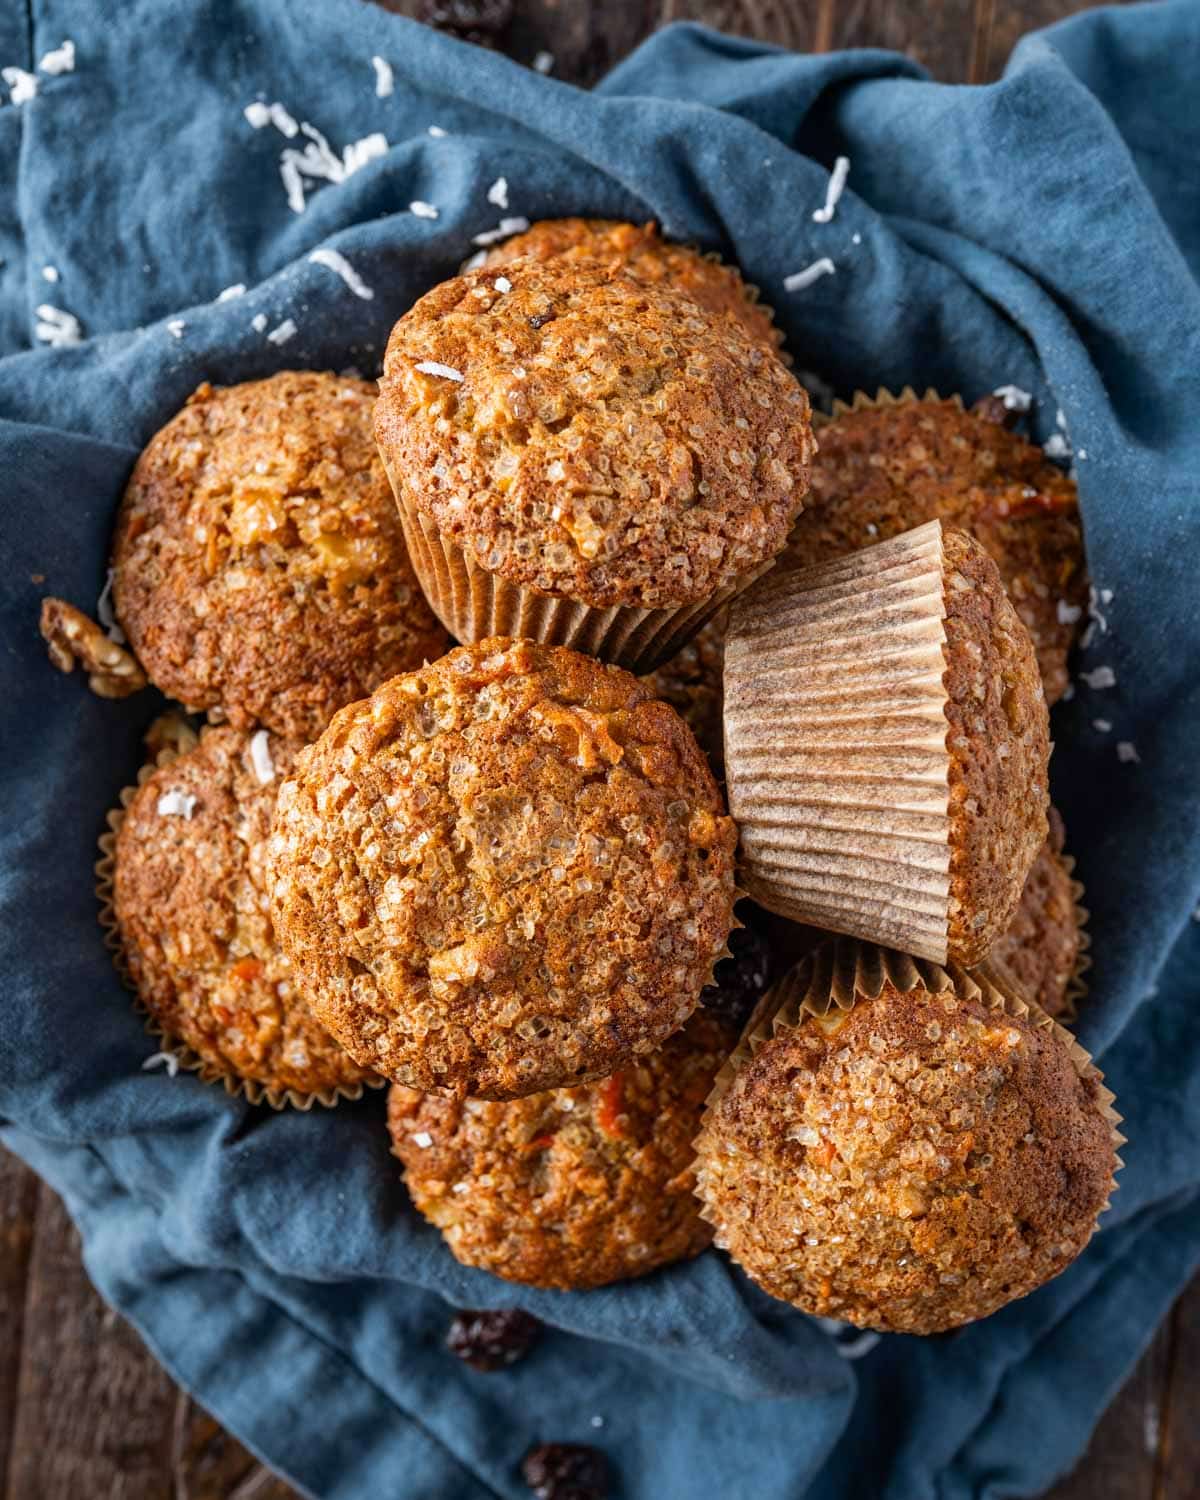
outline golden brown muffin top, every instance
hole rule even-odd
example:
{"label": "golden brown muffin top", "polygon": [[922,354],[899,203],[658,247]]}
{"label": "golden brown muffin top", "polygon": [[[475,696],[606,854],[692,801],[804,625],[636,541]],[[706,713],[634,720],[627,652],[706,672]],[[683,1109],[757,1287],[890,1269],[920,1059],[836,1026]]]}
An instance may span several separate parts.
{"label": "golden brown muffin top", "polygon": [[525,258],[496,270],[477,270],[436,287],[398,321],[389,341],[376,416],[376,436],[398,497],[419,510],[488,570],[514,583],[595,606],[668,606],[702,600],[776,556],[803,501],[812,446],[807,396],[790,374],[733,319],[712,315],[668,283],[643,284],[614,265]]}
{"label": "golden brown muffin top", "polygon": [[756,290],[747,285],[736,269],[685,245],[664,241],[653,222],[638,226],[627,222],[578,218],[565,218],[535,222],[530,229],[489,250],[483,265],[488,268],[501,267],[518,258],[528,257],[541,261],[559,256],[573,262],[593,260],[621,264],[640,282],[651,284],[666,282],[712,313],[730,315],[740,322],[752,337],[777,353],[783,340],[770,309],[758,301]]}
{"label": "golden brown muffin top", "polygon": [[701,1252],[712,1239],[694,1196],[694,1140],[713,1079],[737,1037],[714,1018],[700,1011],[662,1046],[607,1079],[502,1103],[425,1094],[398,1085],[389,1094],[389,1130],[415,1205],[442,1233],[457,1260],[528,1285],[577,1290],[638,1276]]}
{"label": "golden brown muffin top", "polygon": [[223,388],[205,384],[150,442],[134,469],[117,520],[113,551],[115,607],[133,648],[156,687],[192,708],[218,711],[238,728],[260,723],[299,741],[316,737],[336,709],[363,696],[385,678],[444,652],[449,640],[420,591],[406,551],[392,493],[375,447],[371,423],[374,389],[368,382],[317,372],[283,372],[264,380]]}
{"label": "golden brown muffin top", "polygon": [[938,517],[973,534],[995,559],[1016,609],[1033,637],[1049,703],[1058,701],[1069,682],[1067,659],[1087,593],[1081,524],[1075,483],[1024,438],[950,400],[920,400],[846,410],[819,428],[819,453],[812,466],[811,489],[779,566],[803,567],[888,538]]}
{"label": "golden brown muffin top", "polygon": [[776,1033],[739,1072],[706,1117],[700,1148],[700,1186],[720,1244],[770,1293],[813,1313],[883,1330],[931,1334],[983,1317],[1061,1272],[1086,1244],[1111,1190],[1116,1151],[1097,1073],[1078,1068],[1060,1034],[956,993],[918,988],[901,994],[887,981],[878,996]]}
{"label": "golden brown muffin top", "polygon": [[309,1013],[289,963],[277,944],[268,909],[267,843],[279,780],[290,771],[296,749],[276,737],[224,728],[206,731],[198,745],[148,776],[125,811],[116,842],[113,900],[125,961],[144,1004],[170,1037],[186,1044],[217,1074],[255,1081],[268,1090],[315,1094],[360,1082],[370,1076],[347,1055]]}
{"label": "golden brown muffin top", "polygon": [[997,567],[980,544],[962,532],[944,529],[945,638],[949,768],[950,878],[947,951],[950,959],[968,966],[980,962],[1011,923],[1029,871],[1047,836],[1049,721],[1040,677],[1030,637],[1007,597]]}
{"label": "golden brown muffin top", "polygon": [[1061,817],[1050,807],[1050,832],[1029,874],[1011,925],[989,952],[989,963],[1001,970],[1018,989],[1050,1016],[1061,1020],[1071,1008],[1068,995],[1072,981],[1079,972],[1083,937],[1077,887],[1063,853],[1064,833]]}
{"label": "golden brown muffin top", "polygon": [[320,740],[301,754],[280,795],[273,840],[275,921],[322,1021],[361,1062],[413,1087],[504,1099],[605,1075],[659,1044],[690,1015],[732,925],[734,830],[695,738],[679,718],[629,674],[563,648],[496,638],[454,651],[432,666],[394,679],[336,717]]}
{"label": "golden brown muffin top", "polygon": [[670,704],[691,728],[718,778],[724,775],[723,712],[723,684],[724,646],[729,612],[723,609],[673,657],[641,679],[653,696]]}

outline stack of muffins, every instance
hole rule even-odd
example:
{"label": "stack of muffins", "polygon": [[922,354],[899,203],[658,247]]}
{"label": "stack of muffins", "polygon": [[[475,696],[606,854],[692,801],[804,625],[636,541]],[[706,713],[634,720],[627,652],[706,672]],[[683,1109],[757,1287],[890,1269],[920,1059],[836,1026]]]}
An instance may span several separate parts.
{"label": "stack of muffins", "polygon": [[[1063,1026],[1083,988],[1084,911],[1047,789],[1048,699],[1061,695],[1085,570],[1073,485],[1010,428],[1003,404],[882,393],[815,420],[767,310],[731,267],[630,225],[567,219],[537,226],[426,295],[395,324],[379,384],[305,371],[196,395],[150,442],[134,470],[115,526],[112,599],[134,661],[102,660],[131,686],[146,678],[207,724],[170,715],[151,730],[149,762],[110,818],[98,867],[105,925],[162,1050],[154,1058],[276,1107],[332,1105],[390,1081],[386,1122],[413,1201],[461,1261],[526,1284],[579,1290],[643,1274],[717,1244],[775,1297],[867,1327],[933,1333],[987,1314],[1062,1270],[1087,1242],[1114,1185],[1117,1116],[1099,1074]],[[60,601],[47,601],[46,630],[62,666],[89,632]]]}

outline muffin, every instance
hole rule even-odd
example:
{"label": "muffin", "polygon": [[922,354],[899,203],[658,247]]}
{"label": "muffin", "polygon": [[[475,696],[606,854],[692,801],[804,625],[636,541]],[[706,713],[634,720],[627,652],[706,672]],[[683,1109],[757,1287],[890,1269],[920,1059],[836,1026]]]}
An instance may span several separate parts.
{"label": "muffin", "polygon": [[319,1017],[360,1063],[419,1089],[502,1100],[606,1076],[657,1046],[690,1015],[732,928],[734,829],[695,738],[675,713],[630,675],[563,648],[499,639],[457,649],[430,667],[391,680],[367,701],[339,712],[319,741],[302,753],[280,794],[273,843],[275,923]]}
{"label": "muffin", "polygon": [[758,301],[757,289],[747,285],[737,270],[691,248],[663,240],[653,222],[640,226],[620,221],[568,218],[536,222],[531,228],[489,251],[483,267],[496,269],[524,256],[540,261],[558,257],[572,262],[597,261],[621,265],[638,281],[650,285],[666,283],[684,293],[709,313],[736,318],[751,337],[777,354],[783,339],[770,308]]}
{"label": "muffin", "polygon": [[255,1101],[310,1103],[314,1097],[328,1104],[341,1094],[356,1097],[372,1076],[349,1057],[312,1015],[276,938],[268,910],[267,846],[278,780],[292,768],[295,747],[260,730],[255,736],[226,727],[207,730],[197,745],[153,771],[140,785],[118,820],[111,875],[111,900],[122,964],[165,1047],[208,1080],[223,1080]]}
{"label": "muffin", "polygon": [[809,1312],[880,1330],[930,1335],[986,1316],[1061,1272],[1086,1245],[1114,1187],[1117,1117],[1098,1071],[1064,1031],[987,974],[945,968],[844,939],[823,945],[767,998],[747,1038],[717,1081],[699,1140],[698,1189],[718,1242],[764,1290]]}
{"label": "muffin", "polygon": [[383,680],[443,653],[449,640],[423,598],[405,549],[402,530],[371,432],[372,384],[324,373],[284,372],[267,379],[225,388],[202,384],[183,409],[153,438],[137,462],[118,515],[113,550],[115,610],[136,654],[155,686],[188,706],[245,729],[257,723],[299,742],[315,738],[336,709],[364,696]]}
{"label": "muffin", "polygon": [[972,538],[933,522],[893,540],[809,569],[772,575],[735,603],[726,643],[725,732],[730,809],[741,828],[743,877],[748,892],[765,907],[795,921],[876,941],[937,961],[979,964],[1012,921],[1027,875],[1047,835],[1048,716],[1032,644],[1004,590],[996,565]]}
{"label": "muffin", "polygon": [[1049,704],[1061,698],[1069,683],[1067,660],[1087,598],[1087,578],[1076,484],[1036,447],[995,420],[997,402],[966,412],[959,401],[906,394],[898,401],[881,391],[875,402],[859,396],[853,409],[842,406],[820,428],[820,451],[812,469],[810,493],[779,566],[805,567],[891,537],[937,517],[974,535],[996,562],[1012,601],[1033,640]]}
{"label": "muffin", "polygon": [[477,270],[436,287],[399,320],[390,337],[375,418],[378,443],[398,502],[411,555],[426,592],[448,629],[463,642],[503,633],[572,646],[637,671],[651,671],[774,560],[803,501],[812,446],[808,397],[786,369],[734,319],[710,313],[668,282],[643,284],[614,264],[526,257],[495,270]]}
{"label": "muffin", "polygon": [[419,1212],[439,1228],[456,1259],[509,1280],[536,1286],[580,1290],[638,1276],[702,1252],[712,1239],[694,1194],[694,1140],[714,1077],[736,1040],[736,1034],[703,1011],[659,1048],[606,1079],[504,1102],[446,1098],[396,1086],[389,1095],[388,1121],[395,1155],[403,1162],[408,1190]]}
{"label": "muffin", "polygon": [[652,695],[670,704],[691,728],[719,780],[724,777],[723,708],[724,646],[728,615],[723,611],[706,625],[672,657],[642,679]]}
{"label": "muffin", "polygon": [[1083,988],[1079,978],[1087,962],[1085,914],[1079,904],[1083,889],[1072,876],[1073,862],[1064,855],[1064,828],[1057,810],[1050,807],[1050,831],[1026,881],[1013,921],[991,950],[987,960],[1021,992],[1057,1021],[1073,1017],[1076,999]]}

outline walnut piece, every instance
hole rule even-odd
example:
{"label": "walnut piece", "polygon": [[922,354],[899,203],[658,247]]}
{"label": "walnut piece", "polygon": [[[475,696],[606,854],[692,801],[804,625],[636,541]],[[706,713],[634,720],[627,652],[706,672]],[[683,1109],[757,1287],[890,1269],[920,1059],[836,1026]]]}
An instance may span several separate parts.
{"label": "walnut piece", "polygon": [[42,600],[40,631],[47,644],[51,663],[64,673],[72,673],[77,662],[87,671],[89,689],[99,697],[114,699],[122,698],[147,687],[147,679],[131,653],[109,640],[96,623],[72,605],[58,598],[47,597]]}

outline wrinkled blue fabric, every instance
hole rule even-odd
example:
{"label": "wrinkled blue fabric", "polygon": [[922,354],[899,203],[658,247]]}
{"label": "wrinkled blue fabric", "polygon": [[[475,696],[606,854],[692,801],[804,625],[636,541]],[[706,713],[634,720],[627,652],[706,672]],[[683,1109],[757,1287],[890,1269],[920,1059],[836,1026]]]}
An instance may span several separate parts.
{"label": "wrinkled blue fabric", "polygon": [[[1021,42],[1001,83],[980,89],[937,86],[909,61],[879,51],[799,57],[683,25],[659,33],[589,95],[356,2],[8,0],[0,7],[0,65],[27,68],[71,37],[76,70],[40,79],[34,100],[0,105],[0,494],[3,516],[0,1104],[4,1139],[62,1192],[84,1236],[89,1274],[179,1379],[265,1459],[322,1499],[523,1496],[519,1457],[537,1439],[593,1441],[609,1451],[626,1500],[859,1495],[904,1500],[1035,1494],[1075,1460],[1095,1420],[1200,1258],[1200,924],[1200,597],[1200,113],[1194,103],[1200,8],[1187,2],[1095,11]],[[1054,710],[1053,785],[1092,911],[1095,965],[1079,1034],[1101,1057],[1128,1121],[1127,1167],[1102,1231],[1066,1275],[990,1320],[947,1337],[848,1342],[757,1291],[717,1252],[636,1283],[575,1295],[518,1290],[456,1264],[407,1201],[385,1139],[381,1096],[326,1114],[274,1114],[139,1067],[151,1046],[111,970],[96,926],[91,867],[104,813],[135,771],[154,695],[104,703],[50,669],[35,624],[43,592],[91,606],[101,588],[113,511],[137,450],[204,378],[228,383],[296,365],[375,370],[392,321],[506,215],[657,218],[667,232],[733,256],[776,308],[797,362],[839,391],[909,384],[977,396],[1010,381],[1033,392],[1039,441],[1062,420],[1074,446],[1100,623],[1075,670],[1111,669]],[[440,1349],[449,1303],[488,1306],[516,1300],[555,1326],[533,1355],[504,1375],[474,1375]],[[278,101],[341,149],[380,131],[388,149],[341,182],[312,182],[303,213],[288,208],[278,164],[289,139],[242,114],[253,100]],[[35,339],[36,307],[48,302],[80,319],[84,342],[54,349]],[[850,185],[830,223],[813,222],[836,154],[851,158]],[[333,245],[375,292],[366,301],[308,255]],[[790,294],[783,278],[825,255],[837,270]],[[371,56],[391,62],[395,92],[377,98]],[[283,346],[265,336],[290,317],[298,332]],[[508,209],[487,200],[498,176],[508,179]]]}

